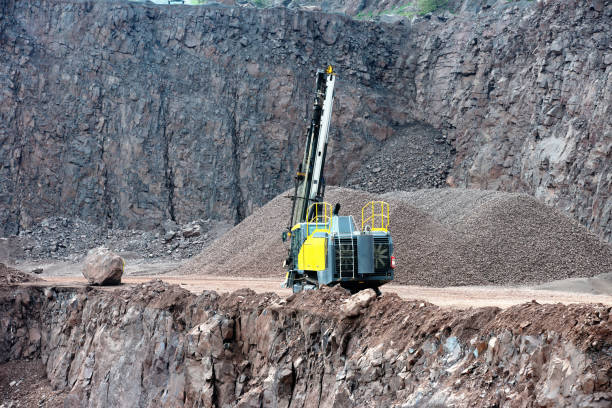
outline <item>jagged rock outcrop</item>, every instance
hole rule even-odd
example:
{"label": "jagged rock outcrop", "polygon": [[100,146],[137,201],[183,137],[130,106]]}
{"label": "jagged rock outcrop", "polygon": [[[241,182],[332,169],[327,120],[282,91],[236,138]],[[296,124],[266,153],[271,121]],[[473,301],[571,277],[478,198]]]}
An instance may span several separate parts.
{"label": "jagged rock outcrop", "polygon": [[550,305],[526,304],[503,310],[488,308],[461,311],[445,309],[422,302],[405,302],[390,294],[363,304],[356,313],[346,317],[342,311],[348,296],[341,288],[307,292],[284,299],[271,295],[258,295],[248,290],[222,295],[207,291],[197,297],[184,290],[157,282],[115,292],[62,288],[3,288],[0,292],[0,356],[2,360],[41,357],[53,387],[68,393],[65,406],[202,406],[206,407],[401,406],[566,406],[605,407],[611,403],[610,308],[598,305]]}
{"label": "jagged rock outcrop", "polygon": [[346,16],[277,9],[262,10],[224,7],[165,7],[138,4],[47,1],[33,3],[1,0],[0,31],[0,224],[5,235],[56,213],[132,228],[149,228],[168,218],[182,223],[208,217],[237,221],[291,185],[311,98],[313,70],[331,61],[340,73],[327,172],[328,183],[342,183],[389,140],[403,136],[416,121],[432,126],[431,145],[443,135],[457,151],[448,182],[452,185],[528,192],[570,214],[608,241],[612,235],[610,85],[612,4],[598,1],[489,2],[483,7],[462,8],[456,16],[383,24],[355,21]]}

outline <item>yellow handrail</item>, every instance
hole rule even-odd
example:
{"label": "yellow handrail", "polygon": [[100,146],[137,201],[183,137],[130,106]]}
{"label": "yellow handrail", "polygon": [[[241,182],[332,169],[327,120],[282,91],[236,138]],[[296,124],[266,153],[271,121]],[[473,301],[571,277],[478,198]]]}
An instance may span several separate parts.
{"label": "yellow handrail", "polygon": [[[362,207],[362,224],[361,226],[362,232],[367,224],[372,231],[382,231],[387,232],[389,223],[389,204],[383,201],[371,201]],[[370,210],[369,215],[366,219],[366,209]]]}
{"label": "yellow handrail", "polygon": [[[327,226],[323,228],[317,228],[316,231],[324,231],[329,233],[331,231],[332,217],[332,208],[330,203],[324,202],[318,202],[310,205],[307,211],[306,224],[306,234],[310,236],[309,224],[313,223],[318,224],[324,224]],[[311,220],[312,209],[314,208],[314,215]]]}

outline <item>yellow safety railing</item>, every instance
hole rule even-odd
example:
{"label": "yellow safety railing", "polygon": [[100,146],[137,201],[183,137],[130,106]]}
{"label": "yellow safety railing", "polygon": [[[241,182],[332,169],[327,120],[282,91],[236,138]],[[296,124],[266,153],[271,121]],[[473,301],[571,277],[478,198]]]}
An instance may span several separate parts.
{"label": "yellow safety railing", "polygon": [[382,231],[386,232],[388,230],[389,220],[389,204],[382,201],[371,201],[362,208],[362,223],[361,228],[363,232],[367,226],[373,231]]}
{"label": "yellow safety railing", "polygon": [[309,224],[325,224],[325,227],[318,226],[315,231],[324,231],[329,233],[331,229],[332,219],[332,208],[330,203],[324,202],[318,202],[310,205],[307,211],[306,226],[307,235],[310,235],[312,233],[309,228]]}

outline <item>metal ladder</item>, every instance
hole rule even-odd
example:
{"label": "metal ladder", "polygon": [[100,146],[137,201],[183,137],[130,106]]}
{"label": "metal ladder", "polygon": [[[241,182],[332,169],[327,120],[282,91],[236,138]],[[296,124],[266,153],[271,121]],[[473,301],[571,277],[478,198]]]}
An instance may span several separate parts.
{"label": "metal ladder", "polygon": [[[352,271],[352,277],[355,278],[355,270],[354,247],[353,241],[354,237],[353,232],[354,232],[352,223],[351,221],[350,228],[350,236],[349,234],[350,242],[350,250],[344,249],[346,247],[342,243],[341,235],[339,238],[339,249],[340,275],[341,279],[343,277],[344,267],[345,266]],[[350,256],[346,256],[347,252],[349,252]]]}

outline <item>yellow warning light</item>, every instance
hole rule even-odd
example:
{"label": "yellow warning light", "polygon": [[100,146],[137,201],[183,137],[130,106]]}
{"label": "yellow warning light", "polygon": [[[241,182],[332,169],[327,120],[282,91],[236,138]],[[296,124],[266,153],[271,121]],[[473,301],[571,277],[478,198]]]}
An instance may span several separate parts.
{"label": "yellow warning light", "polygon": [[333,71],[333,69],[332,65],[328,65],[326,71],[326,73],[331,75],[331,74],[335,73]]}

